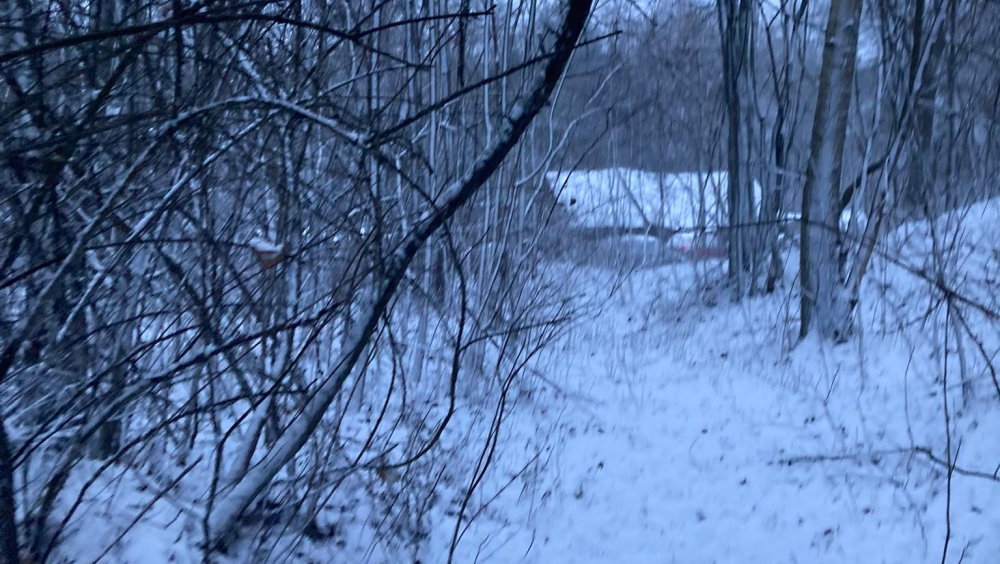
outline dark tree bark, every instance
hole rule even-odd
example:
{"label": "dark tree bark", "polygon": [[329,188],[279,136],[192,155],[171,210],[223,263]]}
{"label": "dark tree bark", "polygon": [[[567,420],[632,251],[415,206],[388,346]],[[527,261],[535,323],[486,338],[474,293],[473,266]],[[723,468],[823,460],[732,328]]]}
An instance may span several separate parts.
{"label": "dark tree bark", "polygon": [[13,463],[11,450],[4,420],[0,416],[0,564],[19,564],[19,558],[18,539],[13,481]]}
{"label": "dark tree bark", "polygon": [[932,189],[936,171],[936,160],[933,145],[935,126],[935,102],[939,89],[938,70],[945,46],[945,33],[939,33],[930,45],[926,64],[921,74],[920,63],[923,57],[926,13],[925,0],[916,0],[913,27],[913,42],[910,64],[910,89],[914,91],[913,117],[914,137],[907,165],[908,171],[908,183],[906,187],[905,204],[910,212],[920,212],[927,204],[933,210],[940,195],[935,196]]}
{"label": "dark tree bark", "polygon": [[[743,210],[752,209],[753,201],[749,202],[749,206],[743,201],[748,192],[749,181],[742,166],[741,131],[740,82],[744,71],[749,35],[750,3],[746,0],[719,0],[717,5],[722,49],[724,102],[726,106],[727,124],[727,198],[728,220],[731,225],[741,226],[750,219]],[[748,243],[745,239],[746,227],[733,227],[727,231],[728,255],[729,260],[728,277],[734,301],[739,300],[746,290],[745,271],[749,269]]]}

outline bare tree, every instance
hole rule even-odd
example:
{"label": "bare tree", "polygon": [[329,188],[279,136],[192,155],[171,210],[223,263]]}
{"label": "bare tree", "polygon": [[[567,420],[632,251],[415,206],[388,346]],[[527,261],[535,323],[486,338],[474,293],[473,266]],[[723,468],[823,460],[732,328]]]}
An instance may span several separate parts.
{"label": "bare tree", "polygon": [[551,58],[526,95],[514,102],[512,109],[493,141],[465,175],[445,190],[436,209],[418,223],[399,244],[380,281],[368,293],[364,307],[345,342],[343,357],[335,363],[335,369],[302,410],[302,414],[292,424],[264,460],[241,476],[232,478],[231,491],[227,492],[213,510],[209,524],[209,544],[219,544],[230,535],[238,517],[278,472],[304,445],[339,392],[361,355],[410,264],[422,246],[449,219],[482,187],[518,140],[547,99],[559,80],[585,24],[590,8],[589,0],[575,0],[568,3],[561,29],[550,41]]}
{"label": "bare tree", "polygon": [[[561,80],[589,16],[591,2],[574,0],[553,8],[532,3],[505,8],[500,27],[486,21],[495,11],[408,2],[282,2],[238,6],[216,2],[79,2],[60,7],[24,0],[1,15],[16,33],[2,38],[2,126],[3,228],[0,394],[3,398],[0,497],[4,557],[17,561],[21,550],[40,563],[50,558],[88,489],[115,465],[144,469],[173,481],[208,476],[204,507],[184,511],[204,524],[207,547],[234,538],[250,512],[279,496],[294,497],[286,506],[316,509],[337,485],[328,463],[303,455],[314,448],[341,453],[340,424],[355,412],[394,405],[406,379],[400,368],[407,351],[451,349],[458,360],[472,344],[494,350],[508,384],[491,391],[502,404],[515,375],[571,314],[534,275],[549,213],[529,213],[537,180],[553,153],[529,143],[508,160]],[[388,459],[390,432],[376,424],[364,449],[347,464],[346,476],[377,467],[416,468],[438,440],[420,444],[429,427],[439,438],[452,413],[439,426],[400,407],[402,426],[413,433],[395,464]],[[451,383],[432,380],[421,391],[454,400],[459,364],[453,364]],[[78,491],[66,486],[87,457],[97,464]],[[415,358],[414,372],[442,369],[434,354]],[[272,483],[284,468],[302,491]],[[475,337],[465,326],[471,310],[477,309]],[[456,276],[475,272],[459,291]],[[487,251],[471,260],[463,246]],[[31,482],[17,475],[31,466]],[[56,501],[75,495],[66,509]],[[504,258],[494,271],[494,251]]]}

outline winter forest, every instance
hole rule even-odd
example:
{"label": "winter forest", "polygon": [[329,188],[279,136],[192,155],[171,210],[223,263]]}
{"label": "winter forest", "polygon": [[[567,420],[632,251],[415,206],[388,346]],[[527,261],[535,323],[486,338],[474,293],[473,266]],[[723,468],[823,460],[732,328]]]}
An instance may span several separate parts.
{"label": "winter forest", "polygon": [[1000,3],[988,0],[175,0],[7,0],[0,3],[0,564],[143,564],[886,563],[994,564],[1000,559],[1000,30]]}

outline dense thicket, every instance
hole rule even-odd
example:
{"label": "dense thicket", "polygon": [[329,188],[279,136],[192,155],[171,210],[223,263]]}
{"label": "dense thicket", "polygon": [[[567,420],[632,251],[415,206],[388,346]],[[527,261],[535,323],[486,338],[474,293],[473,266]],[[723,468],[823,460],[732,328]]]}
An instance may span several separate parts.
{"label": "dense thicket", "polygon": [[[114,464],[139,469],[164,482],[191,480],[200,494],[181,504],[211,550],[231,543],[249,513],[278,505],[303,533],[315,529],[320,508],[348,476],[379,470],[369,480],[403,472],[429,505],[451,447],[435,448],[454,413],[457,394],[478,398],[479,406],[503,405],[512,381],[571,312],[537,262],[554,202],[540,195],[541,173],[555,146],[533,138],[518,144],[558,84],[589,15],[590,1],[496,7],[402,1],[389,3],[116,1],[42,2],[23,0],[3,7],[0,154],[3,174],[0,369],[3,396],[0,497],[4,562],[17,562],[19,551],[39,563],[48,560],[88,489]],[[404,503],[387,526],[400,543],[426,535],[425,511]],[[488,458],[467,478],[465,468],[451,468],[452,480],[470,480],[469,496],[490,464]],[[83,472],[85,485],[67,490],[70,477]],[[477,414],[496,435],[500,422]],[[367,429],[363,445],[351,424]]]}

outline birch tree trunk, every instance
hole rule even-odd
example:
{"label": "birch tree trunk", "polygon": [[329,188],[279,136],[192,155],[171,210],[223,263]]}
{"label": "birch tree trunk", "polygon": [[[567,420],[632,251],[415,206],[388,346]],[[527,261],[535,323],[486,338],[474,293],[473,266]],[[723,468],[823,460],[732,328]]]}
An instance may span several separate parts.
{"label": "birch tree trunk", "polygon": [[832,0],[826,31],[817,103],[802,201],[800,276],[801,284],[801,317],[800,336],[804,337],[815,327],[823,338],[839,342],[846,339],[850,330],[850,305],[838,262],[843,242],[839,228],[840,184],[844,145],[857,54],[858,32],[862,6],[861,0]]}

